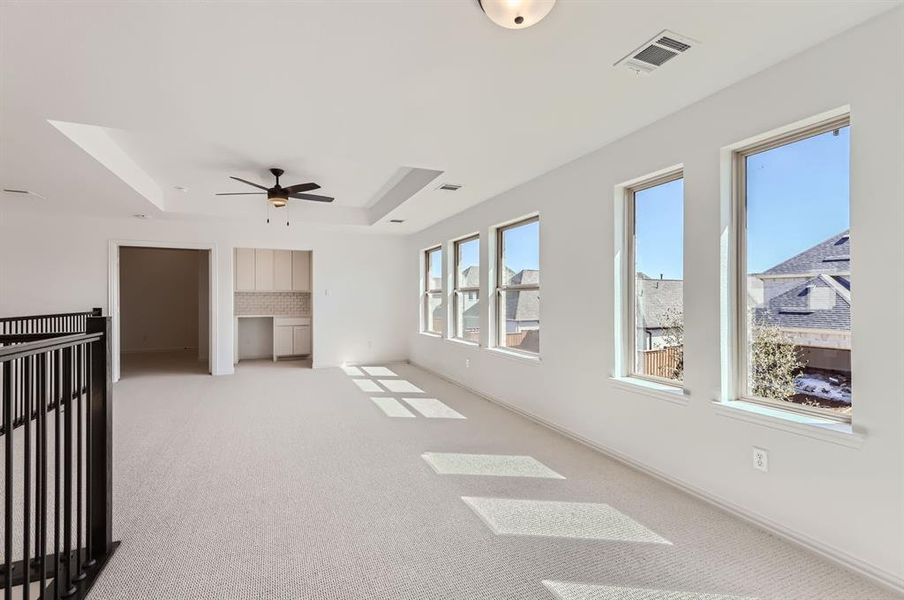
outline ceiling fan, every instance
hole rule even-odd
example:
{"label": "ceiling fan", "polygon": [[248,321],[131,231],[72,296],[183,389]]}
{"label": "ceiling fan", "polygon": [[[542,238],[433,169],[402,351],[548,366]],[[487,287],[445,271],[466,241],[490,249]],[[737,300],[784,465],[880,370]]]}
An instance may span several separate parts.
{"label": "ceiling fan", "polygon": [[218,193],[217,196],[234,195],[261,195],[266,194],[269,202],[274,208],[286,207],[289,198],[321,202],[333,202],[334,198],[325,196],[303,193],[321,188],[317,183],[305,183],[282,187],[279,182],[279,178],[284,174],[284,170],[279,168],[271,168],[270,171],[276,179],[275,185],[270,188],[230,175],[230,178],[265,191],[256,192]]}

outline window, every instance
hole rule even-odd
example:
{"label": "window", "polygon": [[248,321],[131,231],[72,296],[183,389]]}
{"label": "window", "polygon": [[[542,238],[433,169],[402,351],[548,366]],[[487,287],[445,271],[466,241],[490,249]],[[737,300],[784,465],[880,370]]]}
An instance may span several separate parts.
{"label": "window", "polygon": [[424,256],[425,271],[424,276],[423,311],[423,330],[429,333],[442,334],[444,330],[445,316],[445,304],[443,300],[443,294],[442,275],[443,271],[442,258],[442,248],[439,246],[425,251]]}
{"label": "window", "polygon": [[850,126],[846,117],[744,150],[737,154],[738,278],[737,312],[739,393],[743,398],[810,413],[827,414],[848,421],[852,408],[851,347],[851,265],[850,261],[849,182]]}
{"label": "window", "polygon": [[683,353],[683,215],[684,202],[682,175],[680,171],[650,180],[628,190],[626,199],[628,275],[626,308],[632,333],[628,337],[628,361],[630,375],[672,384],[683,381],[684,358]]}
{"label": "window", "polygon": [[540,280],[539,257],[539,217],[534,217],[498,229],[496,305],[497,327],[497,346],[539,355],[540,339]]}
{"label": "window", "polygon": [[479,343],[480,333],[479,290],[480,283],[479,266],[479,235],[454,242],[455,274],[453,303],[455,324],[454,331],[454,337],[464,340]]}

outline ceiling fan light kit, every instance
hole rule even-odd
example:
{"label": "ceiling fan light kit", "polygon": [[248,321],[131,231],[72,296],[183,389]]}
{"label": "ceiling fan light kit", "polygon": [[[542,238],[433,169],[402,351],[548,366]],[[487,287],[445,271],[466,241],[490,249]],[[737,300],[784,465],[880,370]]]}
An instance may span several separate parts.
{"label": "ceiling fan light kit", "polygon": [[318,184],[311,182],[282,187],[279,182],[279,178],[284,174],[284,170],[279,168],[271,168],[270,172],[275,178],[275,185],[270,188],[233,176],[230,178],[264,191],[261,192],[233,192],[216,194],[221,196],[232,195],[261,195],[266,194],[269,204],[275,208],[282,208],[287,206],[289,198],[321,202],[332,202],[334,198],[325,196],[303,193],[321,188]]}
{"label": "ceiling fan light kit", "polygon": [[552,9],[556,0],[477,0],[484,13],[496,24],[507,29],[523,29],[534,25],[547,16]]}

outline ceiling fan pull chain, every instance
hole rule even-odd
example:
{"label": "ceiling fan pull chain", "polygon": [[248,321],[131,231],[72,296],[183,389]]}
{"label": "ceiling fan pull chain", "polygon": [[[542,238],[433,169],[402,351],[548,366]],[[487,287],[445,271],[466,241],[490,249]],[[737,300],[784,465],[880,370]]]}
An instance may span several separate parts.
{"label": "ceiling fan pull chain", "polygon": [[267,222],[269,225],[270,221],[270,214],[269,216],[270,209],[270,205],[268,201],[266,209],[267,213]]}

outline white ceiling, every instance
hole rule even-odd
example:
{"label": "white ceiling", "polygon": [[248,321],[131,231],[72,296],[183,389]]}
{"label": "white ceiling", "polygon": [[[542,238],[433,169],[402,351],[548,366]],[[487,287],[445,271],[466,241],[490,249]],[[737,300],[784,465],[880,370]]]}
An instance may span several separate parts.
{"label": "white ceiling", "polygon": [[[371,226],[374,231],[413,232],[550,170],[897,5],[900,1],[619,1],[560,0],[547,18],[535,27],[519,31],[500,29],[482,14],[475,0],[370,1],[183,3],[175,2],[5,2],[0,9],[0,187],[30,189],[47,200],[2,195],[0,203],[42,210],[96,214],[146,213],[164,218],[262,218],[266,204],[255,196],[215,197],[214,192],[245,191],[229,174],[267,184],[270,165],[285,168],[284,184],[315,180],[336,203],[293,208],[295,219],[367,225],[375,212],[369,209],[407,167],[435,169],[446,173]],[[76,145],[47,120],[98,126],[158,188],[164,211]],[[665,28],[703,42],[646,79],[612,67],[614,62]],[[436,191],[445,181],[464,185],[457,193]],[[386,224],[390,218],[407,219],[404,225]]]}

